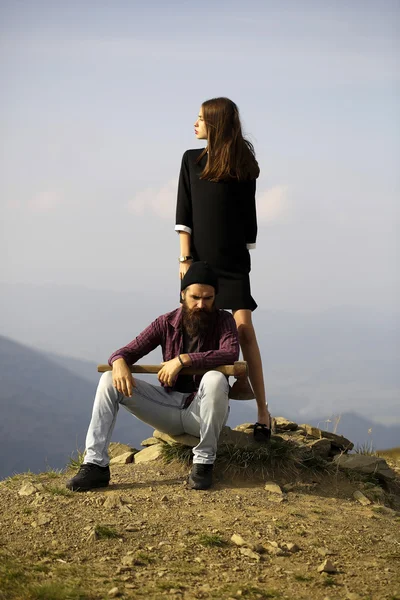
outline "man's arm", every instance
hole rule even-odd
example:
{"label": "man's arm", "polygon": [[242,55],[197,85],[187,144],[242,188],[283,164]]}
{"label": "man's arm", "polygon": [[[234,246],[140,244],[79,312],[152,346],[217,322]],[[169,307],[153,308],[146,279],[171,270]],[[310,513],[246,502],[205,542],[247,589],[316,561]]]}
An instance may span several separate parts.
{"label": "man's arm", "polygon": [[161,344],[161,329],[160,318],[157,318],[143,331],[133,340],[125,346],[115,351],[110,357],[108,361],[109,365],[112,365],[118,358],[123,358],[127,365],[132,365],[156,348]]}
{"label": "man's arm", "polygon": [[128,397],[132,396],[132,390],[135,386],[135,382],[130,370],[130,366],[153,350],[161,343],[160,326],[159,318],[153,322],[140,334],[131,342],[126,346],[114,352],[110,357],[108,362],[113,368],[112,374],[113,378],[113,385],[119,392]]}
{"label": "man's arm", "polygon": [[181,355],[181,359],[185,366],[192,366],[195,368],[210,369],[227,364],[231,364],[238,360],[239,356],[239,346],[237,329],[235,321],[231,314],[227,312],[223,314],[219,328],[219,348],[216,350],[212,350],[204,352],[192,353]]}

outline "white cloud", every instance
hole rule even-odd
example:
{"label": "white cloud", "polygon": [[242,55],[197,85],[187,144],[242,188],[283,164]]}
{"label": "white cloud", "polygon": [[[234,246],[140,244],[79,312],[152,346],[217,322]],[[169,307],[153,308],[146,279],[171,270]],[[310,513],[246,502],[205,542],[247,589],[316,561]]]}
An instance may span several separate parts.
{"label": "white cloud", "polygon": [[154,214],[161,218],[164,218],[170,220],[174,217],[176,207],[177,187],[178,183],[176,178],[168,182],[160,188],[147,188],[137,193],[133,199],[128,204],[128,211],[137,214]]}
{"label": "white cloud", "polygon": [[282,218],[287,212],[288,207],[287,198],[287,186],[275,186],[262,192],[257,195],[257,214],[259,222],[266,222],[268,223]]}

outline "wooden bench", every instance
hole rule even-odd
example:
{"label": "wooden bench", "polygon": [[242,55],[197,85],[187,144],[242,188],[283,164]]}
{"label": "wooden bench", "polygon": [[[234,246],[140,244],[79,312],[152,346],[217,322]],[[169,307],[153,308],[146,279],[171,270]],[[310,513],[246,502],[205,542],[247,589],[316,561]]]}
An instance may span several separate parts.
{"label": "wooden bench", "polygon": [[[235,400],[249,400],[254,399],[254,393],[250,385],[248,378],[248,366],[246,361],[237,361],[231,365],[223,365],[219,367],[211,369],[197,369],[190,367],[185,367],[183,371],[185,375],[202,375],[209,370],[217,371],[227,376],[233,376],[236,380],[230,388],[229,397]],[[157,374],[162,367],[161,364],[155,365],[133,364],[130,369],[132,373],[139,374]],[[97,370],[101,373],[111,371],[112,367],[107,364],[99,364]]]}

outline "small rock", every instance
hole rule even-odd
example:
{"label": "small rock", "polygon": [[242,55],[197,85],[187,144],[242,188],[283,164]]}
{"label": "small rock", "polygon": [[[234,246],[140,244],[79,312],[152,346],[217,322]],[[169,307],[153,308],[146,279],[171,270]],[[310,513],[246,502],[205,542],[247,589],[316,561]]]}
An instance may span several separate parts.
{"label": "small rock", "polygon": [[167,495],[163,495],[160,500],[162,502],[166,502],[168,501],[168,497]]}
{"label": "small rock", "polygon": [[109,509],[115,509],[120,508],[122,507],[122,503],[121,499],[119,495],[112,494],[108,494],[106,499],[103,505],[104,508]]}
{"label": "small rock", "polygon": [[335,567],[332,562],[328,559],[326,559],[316,570],[320,573],[328,573],[332,574],[337,572],[336,568]]}
{"label": "small rock", "polygon": [[88,536],[87,537],[87,542],[90,543],[94,543],[98,538],[99,537],[95,529],[93,528],[90,532]]}
{"label": "small rock", "polygon": [[371,501],[360,491],[358,490],[353,493],[353,497],[361,504],[365,506],[371,504]]}
{"label": "small rock", "polygon": [[37,523],[39,526],[43,526],[48,524],[50,523],[52,519],[51,515],[47,514],[40,514],[37,519]]}
{"label": "small rock", "polygon": [[239,535],[237,534],[233,534],[231,537],[231,541],[238,546],[243,546],[247,545],[246,541]]}
{"label": "small rock", "polygon": [[289,542],[289,543],[284,544],[284,547],[291,553],[295,553],[300,551],[299,545],[298,547],[297,544]]}
{"label": "small rock", "polygon": [[249,548],[240,547],[240,554],[244,555],[257,561],[260,561],[260,555]]}
{"label": "small rock", "polygon": [[279,485],[275,483],[270,481],[271,482],[266,482],[264,489],[271,494],[281,495],[281,497],[283,493],[282,490]]}
{"label": "small rock", "polygon": [[126,567],[131,567],[135,564],[135,560],[136,560],[134,556],[130,554],[128,554],[121,558],[121,564]]}
{"label": "small rock", "polygon": [[125,531],[130,532],[137,532],[139,530],[137,526],[132,525],[128,525],[127,527],[126,525]]}
{"label": "small rock", "polygon": [[329,550],[329,549],[325,547],[320,547],[322,548],[318,548],[317,551],[321,556],[327,556],[336,554],[334,552]]}
{"label": "small rock", "polygon": [[121,594],[118,588],[119,587],[114,587],[108,591],[108,596],[111,598],[115,598],[119,596]]}
{"label": "small rock", "polygon": [[232,429],[236,431],[241,431],[243,432],[247,430],[253,432],[254,428],[254,423],[246,423],[239,425]]}
{"label": "small rock", "polygon": [[199,438],[192,436],[188,434],[177,435],[175,436],[171,435],[155,430],[153,433],[153,437],[171,445],[179,444],[191,447],[197,446],[199,442]]}
{"label": "small rock", "polygon": [[328,457],[330,453],[331,449],[331,441],[325,438],[321,438],[313,441],[306,446],[312,451],[314,455],[324,457]]}
{"label": "small rock", "polygon": [[111,442],[109,445],[108,452],[111,459],[110,464],[112,464],[112,459],[121,455],[128,453],[136,453],[139,451],[138,450],[126,444],[124,444],[116,442]]}
{"label": "small rock", "polygon": [[275,417],[273,420],[273,425],[275,425],[275,431],[279,432],[288,431],[293,431],[297,429],[298,425],[294,422],[287,419],[283,417]]}
{"label": "small rock", "polygon": [[28,496],[33,494],[40,490],[31,482],[27,482],[23,484],[18,492],[19,496]]}
{"label": "small rock", "polygon": [[161,443],[160,442],[160,440],[154,437],[149,437],[151,438],[147,438],[141,442],[141,445],[144,446],[149,446],[157,444]]}
{"label": "small rock", "polygon": [[289,483],[282,486],[282,490],[286,493],[293,491],[296,488],[296,484],[294,483]]}
{"label": "small rock", "polygon": [[286,554],[284,550],[283,549],[279,547],[270,546],[266,548],[268,554],[276,556],[283,556]]}
{"label": "small rock", "polygon": [[129,451],[124,453],[123,453],[116,456],[110,460],[110,465],[118,465],[129,464],[133,462],[134,458],[135,452]]}
{"label": "small rock", "polygon": [[149,446],[145,448],[139,452],[134,456],[134,463],[140,463],[147,462],[158,459],[162,454],[162,448],[163,444],[161,443],[155,445]]}
{"label": "small rock", "polygon": [[381,505],[377,506],[372,507],[372,510],[376,513],[385,515],[390,517],[394,517],[398,516],[398,513],[394,510],[388,507]]}

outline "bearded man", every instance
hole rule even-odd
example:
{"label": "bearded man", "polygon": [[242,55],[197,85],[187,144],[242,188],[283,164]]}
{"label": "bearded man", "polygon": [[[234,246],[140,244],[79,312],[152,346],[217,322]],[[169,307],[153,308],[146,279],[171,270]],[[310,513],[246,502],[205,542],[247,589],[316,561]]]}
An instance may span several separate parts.
{"label": "bearded man", "polygon": [[[79,471],[67,484],[67,488],[74,491],[86,491],[94,488],[108,486],[110,479],[108,448],[119,408],[123,406],[140,420],[165,433],[172,435],[188,434],[201,438],[193,452],[193,466],[189,479],[191,489],[208,489],[212,483],[212,472],[215,459],[219,434],[228,417],[228,395],[229,389],[227,377],[212,368],[238,361],[239,351],[237,328],[233,316],[226,311],[216,309],[214,303],[218,287],[217,277],[207,262],[193,262],[181,282],[181,307],[159,317],[130,343],[112,354],[109,360],[113,370],[102,374],[95,397],[92,416],[87,435],[85,460]],[[162,386],[152,385],[131,375],[130,366],[159,346],[162,348],[164,362],[157,376]],[[185,375],[185,366],[208,370],[203,376]]]}

